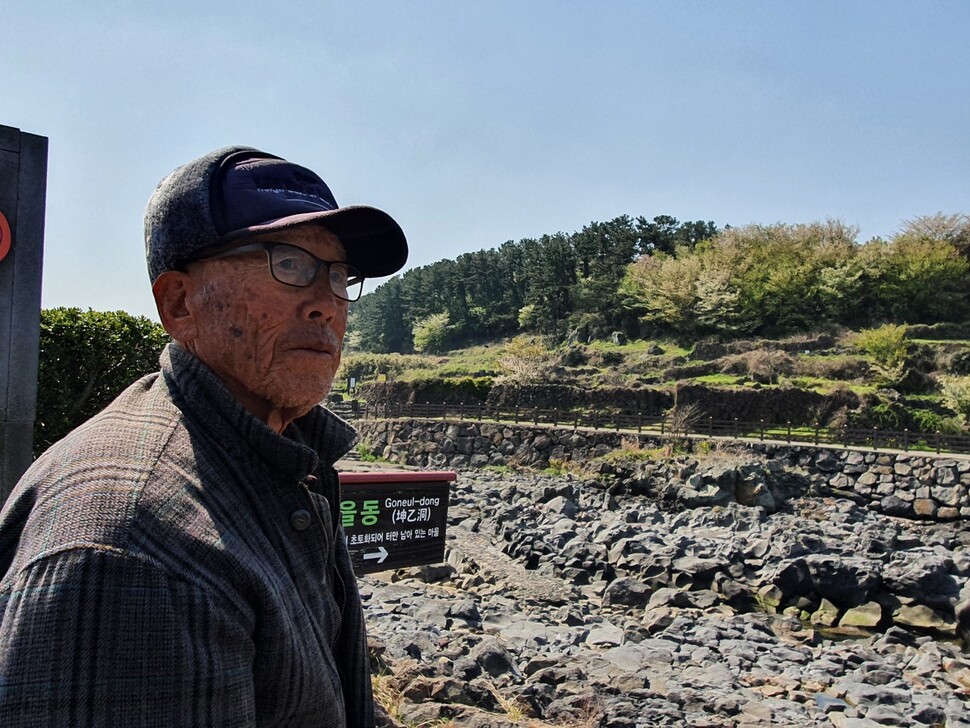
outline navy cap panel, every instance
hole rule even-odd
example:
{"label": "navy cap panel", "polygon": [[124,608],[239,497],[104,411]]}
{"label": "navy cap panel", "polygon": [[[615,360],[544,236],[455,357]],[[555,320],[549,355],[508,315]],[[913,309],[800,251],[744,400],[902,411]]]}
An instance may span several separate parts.
{"label": "navy cap panel", "polygon": [[226,233],[256,225],[264,222],[306,213],[331,211],[339,208],[333,195],[326,183],[310,170],[279,159],[265,158],[238,160],[225,170],[220,196],[224,217],[222,222]]}

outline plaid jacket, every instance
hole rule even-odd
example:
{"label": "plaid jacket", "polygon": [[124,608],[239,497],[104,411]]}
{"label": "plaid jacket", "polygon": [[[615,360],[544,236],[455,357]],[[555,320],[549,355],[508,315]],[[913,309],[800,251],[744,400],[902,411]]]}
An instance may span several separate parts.
{"label": "plaid jacket", "polygon": [[349,425],[319,406],[278,435],[244,411],[206,366],[176,345],[170,345],[161,356],[161,372],[138,380],[103,411],[46,452],[22,478],[0,514],[0,726],[339,726],[371,726],[374,718],[361,602],[337,515],[339,485],[332,464],[353,445],[356,435]]}

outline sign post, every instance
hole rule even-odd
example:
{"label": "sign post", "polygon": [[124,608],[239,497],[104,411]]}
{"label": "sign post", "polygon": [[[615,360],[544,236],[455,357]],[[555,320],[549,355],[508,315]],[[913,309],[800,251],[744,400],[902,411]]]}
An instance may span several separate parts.
{"label": "sign post", "polygon": [[0,125],[0,505],[32,461],[33,430],[36,407],[43,248],[48,138],[22,132],[18,129]]}
{"label": "sign post", "polygon": [[339,474],[341,489],[340,514],[355,572],[359,575],[411,566],[438,563],[444,560],[444,551],[450,483],[456,479],[456,473],[448,471],[423,472],[409,471],[385,471],[381,472],[347,472]]}

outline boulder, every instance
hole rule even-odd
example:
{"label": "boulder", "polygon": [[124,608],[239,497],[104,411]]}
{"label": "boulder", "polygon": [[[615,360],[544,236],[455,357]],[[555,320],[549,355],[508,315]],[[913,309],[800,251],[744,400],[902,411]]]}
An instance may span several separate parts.
{"label": "boulder", "polygon": [[879,603],[870,601],[864,604],[848,609],[842,616],[838,623],[840,627],[852,627],[875,628],[879,625],[883,618],[883,614],[882,607]]}

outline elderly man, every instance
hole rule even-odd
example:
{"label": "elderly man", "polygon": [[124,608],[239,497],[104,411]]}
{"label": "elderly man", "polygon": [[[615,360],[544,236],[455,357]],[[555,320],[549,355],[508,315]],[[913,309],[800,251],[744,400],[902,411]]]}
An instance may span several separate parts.
{"label": "elderly man", "polygon": [[339,485],[333,465],[356,441],[352,428],[318,404],[328,393],[340,360],[348,303],[358,298],[363,278],[388,275],[402,268],[407,256],[406,238],[390,216],[371,207],[338,207],[326,183],[309,170],[255,149],[238,147],[216,151],[181,167],[164,179],[149,202],[145,222],[148,268],[161,321],[174,340],[160,356],[161,370],[134,383],[107,408],[50,449],[24,474],[0,517],[0,726],[369,726],[375,720],[360,599],[338,517]]}

